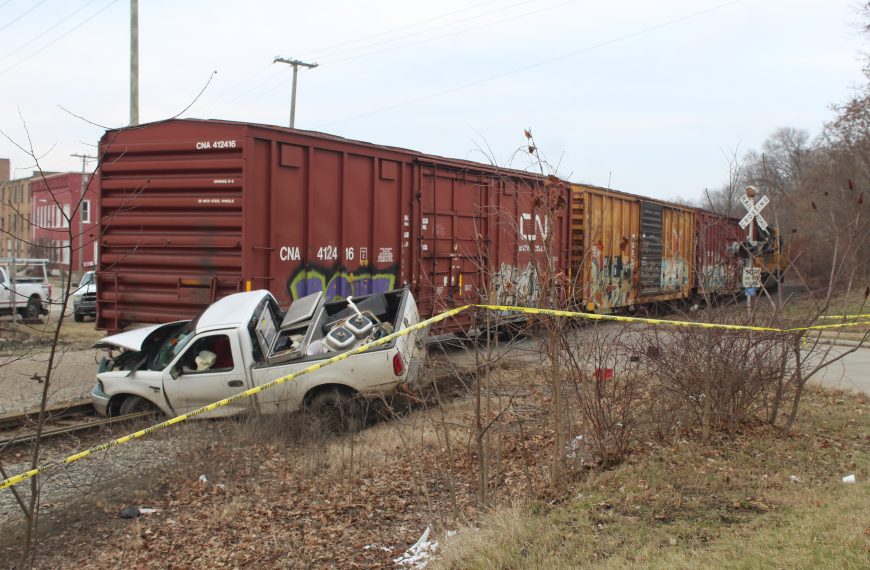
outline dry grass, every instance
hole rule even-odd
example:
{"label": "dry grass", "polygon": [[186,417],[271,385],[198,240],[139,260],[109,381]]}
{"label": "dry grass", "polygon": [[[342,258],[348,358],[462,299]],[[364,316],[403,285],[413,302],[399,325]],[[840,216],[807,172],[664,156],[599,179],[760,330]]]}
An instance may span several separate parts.
{"label": "dry grass", "polygon": [[[564,500],[555,504],[535,503],[496,509],[475,528],[467,528],[446,544],[438,568],[615,568],[638,567],[669,568],[723,567],[756,568],[866,568],[870,559],[870,474],[870,411],[867,397],[816,390],[807,396],[805,411],[795,436],[783,442],[775,431],[761,425],[702,447],[693,436],[666,446],[652,446],[613,471],[596,473],[575,484]],[[856,474],[859,484],[845,485],[839,479],[850,472]]]}
{"label": "dry grass", "polygon": [[805,507],[755,517],[748,511],[742,524],[707,521],[664,521],[654,525],[647,524],[637,517],[625,517],[620,522],[601,512],[601,506],[583,504],[584,510],[561,509],[544,515],[515,507],[501,510],[488,517],[483,531],[467,531],[447,546],[435,568],[545,568],[549,570],[565,568],[692,568],[866,568],[869,557],[866,506],[868,497],[866,484],[863,488],[834,488],[804,496]]}
{"label": "dry grass", "polygon": [[[866,314],[870,313],[870,302],[864,296],[864,291],[862,286],[860,290],[856,289],[847,293],[833,294],[826,315],[843,315]],[[783,310],[784,315],[788,317],[800,317],[809,314],[815,314],[824,299],[823,297],[814,298],[807,294],[796,296],[783,296],[787,302]]]}
{"label": "dry grass", "polygon": [[[87,525],[87,534],[65,528],[44,545],[38,567],[55,567],[71,559],[84,569],[116,565],[152,567],[299,567],[386,568],[431,525],[442,542],[446,529],[466,529],[445,543],[441,568],[714,567],[859,567],[868,555],[870,452],[870,406],[866,397],[811,389],[792,438],[783,441],[775,430],[760,424],[745,425],[729,435],[717,434],[705,445],[695,431],[668,432],[668,441],[639,445],[620,466],[607,471],[576,464],[568,474],[568,490],[554,493],[548,485],[554,438],[548,422],[552,401],[539,366],[504,364],[486,380],[493,393],[482,405],[489,419],[506,410],[488,433],[488,507],[481,509],[477,493],[479,459],[474,438],[474,403],[464,378],[439,387],[446,396],[440,405],[420,407],[346,436],[326,436],[314,418],[298,415],[206,422],[210,438],[190,450],[176,468],[153,474],[160,483],[138,501],[158,509],[158,513],[127,524],[115,518],[123,503],[107,504]],[[854,472],[860,483],[846,486],[839,478]],[[196,480],[205,473],[208,484]]]}

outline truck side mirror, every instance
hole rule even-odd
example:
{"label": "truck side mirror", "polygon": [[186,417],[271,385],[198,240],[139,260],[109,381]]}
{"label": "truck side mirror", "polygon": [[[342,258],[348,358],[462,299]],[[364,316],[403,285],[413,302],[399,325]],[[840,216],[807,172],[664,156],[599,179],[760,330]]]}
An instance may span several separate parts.
{"label": "truck side mirror", "polygon": [[181,372],[178,367],[172,367],[170,370],[170,376],[174,379],[178,379],[178,378],[181,374]]}

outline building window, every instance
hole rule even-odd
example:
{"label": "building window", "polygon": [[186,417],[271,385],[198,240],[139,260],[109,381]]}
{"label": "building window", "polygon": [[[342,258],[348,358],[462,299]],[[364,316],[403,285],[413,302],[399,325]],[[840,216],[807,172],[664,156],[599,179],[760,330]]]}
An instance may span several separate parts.
{"label": "building window", "polygon": [[82,223],[91,223],[90,200],[83,200],[80,206],[81,212],[81,219]]}
{"label": "building window", "polygon": [[62,226],[65,228],[69,227],[70,215],[70,204],[63,204]]}

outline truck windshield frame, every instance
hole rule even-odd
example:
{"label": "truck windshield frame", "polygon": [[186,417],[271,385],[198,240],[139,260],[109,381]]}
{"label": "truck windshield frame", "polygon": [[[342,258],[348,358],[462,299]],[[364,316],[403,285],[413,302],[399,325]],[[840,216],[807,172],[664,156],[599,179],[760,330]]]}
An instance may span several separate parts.
{"label": "truck windshield frame", "polygon": [[184,347],[194,338],[199,316],[170,336],[160,345],[159,349],[155,350],[149,359],[149,369],[157,371],[162,371],[179,355],[183,352]]}
{"label": "truck windshield frame", "polygon": [[93,271],[88,271],[83,275],[79,284],[79,287],[83,287],[92,284],[94,281],[94,275],[95,275]]}

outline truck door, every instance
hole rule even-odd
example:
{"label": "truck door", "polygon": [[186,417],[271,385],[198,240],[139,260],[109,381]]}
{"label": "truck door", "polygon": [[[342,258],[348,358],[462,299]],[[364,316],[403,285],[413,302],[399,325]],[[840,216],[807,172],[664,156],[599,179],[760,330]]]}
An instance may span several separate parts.
{"label": "truck door", "polygon": [[0,268],[0,308],[7,309],[11,309],[12,295],[10,280],[5,268]]}
{"label": "truck door", "polygon": [[[251,359],[244,358],[239,342],[237,330],[233,329],[198,335],[172,364],[164,370],[163,377],[164,393],[169,404],[177,414],[186,413],[198,408],[241,392],[250,387],[246,363]],[[245,398],[231,404],[207,413],[203,417],[226,417],[253,410],[253,398]]]}

